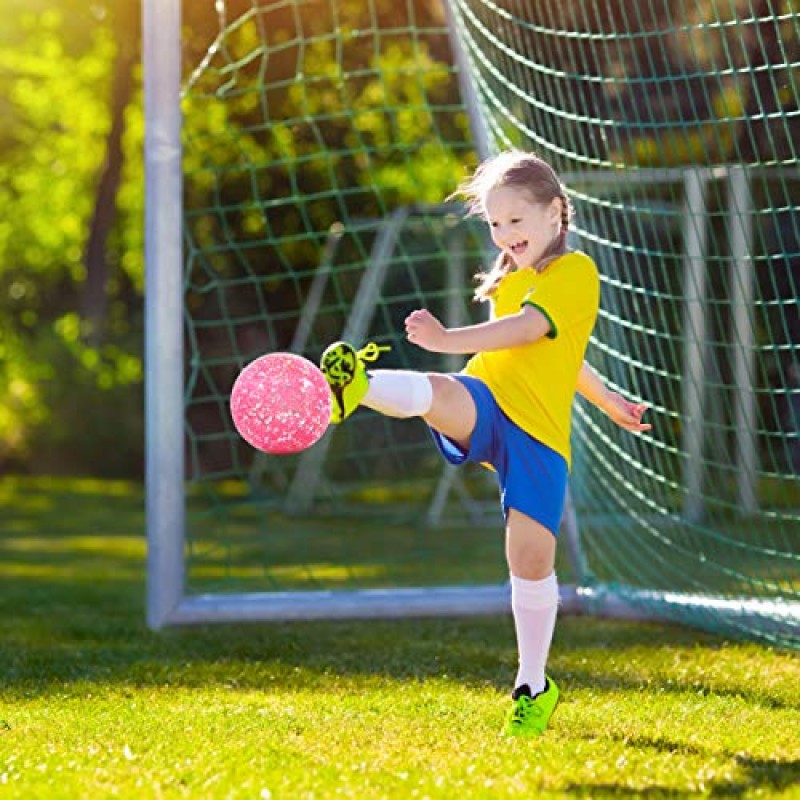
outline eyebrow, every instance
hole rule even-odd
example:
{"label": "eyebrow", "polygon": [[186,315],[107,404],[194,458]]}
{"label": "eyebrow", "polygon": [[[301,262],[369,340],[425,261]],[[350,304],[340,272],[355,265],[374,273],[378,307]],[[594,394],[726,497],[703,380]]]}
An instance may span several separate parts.
{"label": "eyebrow", "polygon": [[[519,217],[523,216],[523,211],[518,210],[514,210],[505,214],[505,216],[512,218]],[[497,215],[491,216],[487,214],[485,218],[489,221],[496,221],[497,217],[502,215]]]}

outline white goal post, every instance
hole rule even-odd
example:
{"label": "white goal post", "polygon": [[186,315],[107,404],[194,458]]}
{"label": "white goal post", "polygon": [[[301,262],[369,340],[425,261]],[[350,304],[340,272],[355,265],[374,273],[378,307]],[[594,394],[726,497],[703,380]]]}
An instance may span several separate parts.
{"label": "white goal post", "polygon": [[[147,623],[153,630],[173,625],[226,622],[492,614],[506,613],[510,607],[509,585],[409,587],[379,589],[192,594],[187,591],[185,404],[183,198],[181,94],[181,0],[143,0],[145,125],[145,274],[145,374],[147,566]],[[747,514],[756,510],[753,365],[746,354],[754,352],[750,315],[753,287],[752,262],[749,257],[751,200],[747,171],[736,168],[652,170],[651,179],[682,184],[687,207],[683,236],[685,279],[695,290],[686,300],[684,324],[691,332],[683,355],[684,407],[691,410],[691,421],[684,429],[683,518],[690,520],[703,516],[703,421],[706,399],[702,389],[705,365],[705,266],[706,230],[696,221],[702,217],[708,180],[724,181],[728,188],[730,227],[737,314],[735,325],[740,339],[734,364],[737,432],[735,452],[740,509]],[[763,598],[660,592],[611,583],[562,586],[560,611],[633,619],[660,617],[683,619],[685,610],[734,615],[733,629],[759,627],[795,637],[800,604]],[[460,85],[479,155],[487,155],[490,145],[478,97],[470,84],[469,53],[461,42],[462,23],[456,2],[444,0],[453,53],[459,68]],[[569,501],[562,525],[567,551],[580,580],[586,573],[577,517]],[[564,175],[566,181],[614,180],[622,177],[594,172],[592,177]],[[364,281],[378,279],[367,274]]]}
{"label": "white goal post", "polygon": [[[180,0],[145,0],[143,5],[145,118],[146,242],[146,507],[148,550],[147,565],[147,622],[151,628],[193,623],[299,619],[491,614],[502,613],[509,609],[510,595],[507,585],[327,591],[267,592],[241,594],[185,595],[185,528],[184,393],[182,204],[183,198],[180,98],[181,94]],[[562,610],[577,611],[581,606],[580,592],[568,586],[563,593]]]}

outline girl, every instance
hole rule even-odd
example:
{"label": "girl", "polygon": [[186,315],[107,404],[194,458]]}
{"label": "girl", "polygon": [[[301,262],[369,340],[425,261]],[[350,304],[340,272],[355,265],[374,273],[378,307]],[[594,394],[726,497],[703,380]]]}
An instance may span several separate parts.
{"label": "girl", "polygon": [[512,735],[542,735],[560,695],[557,685],[544,673],[559,601],[554,569],[556,540],[565,497],[570,457],[570,419],[575,390],[606,412],[619,426],[635,432],[651,429],[641,421],[647,406],[634,404],[607,389],[583,359],[599,307],[599,277],[594,261],[582,252],[568,250],[566,239],[573,208],[554,170],[536,155],[512,150],[486,161],[458,190],[468,200],[470,213],[480,215],[490,224],[493,243],[501,250],[492,269],[481,277],[475,299],[491,302],[491,320],[462,328],[447,328],[426,309],[413,311],[404,322],[408,341],[426,350],[451,354],[473,354],[462,373],[455,375],[393,370],[366,370],[364,361],[374,361],[381,349],[372,344],[357,353],[349,343],[337,342],[324,351],[320,364],[333,393],[332,423],[341,423],[360,403],[385,415],[403,418],[419,416],[425,420],[442,455],[453,465],[473,461],[489,465],[497,474],[506,529],[506,554],[511,577],[511,602],[520,659],[506,731]]}

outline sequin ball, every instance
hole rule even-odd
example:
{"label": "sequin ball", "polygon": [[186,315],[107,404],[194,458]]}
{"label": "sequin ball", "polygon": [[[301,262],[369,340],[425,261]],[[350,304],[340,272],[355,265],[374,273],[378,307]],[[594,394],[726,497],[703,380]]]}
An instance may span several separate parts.
{"label": "sequin ball", "polygon": [[327,382],[319,369],[310,361],[298,355],[287,353],[271,353],[258,358],[246,366],[237,378],[232,389],[230,403],[231,415],[235,425],[242,438],[254,447],[269,454],[287,454],[300,452],[317,442],[328,427],[331,410],[331,399]]}

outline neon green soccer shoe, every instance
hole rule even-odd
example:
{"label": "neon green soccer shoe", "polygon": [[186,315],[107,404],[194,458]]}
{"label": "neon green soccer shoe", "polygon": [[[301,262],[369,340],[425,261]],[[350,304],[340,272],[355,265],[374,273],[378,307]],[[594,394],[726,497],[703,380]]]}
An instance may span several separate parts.
{"label": "neon green soccer shoe", "polygon": [[512,736],[541,736],[547,728],[548,723],[558,701],[560,693],[558,687],[548,676],[543,691],[532,697],[528,685],[523,685],[514,690],[512,697],[513,705],[508,717],[506,732]]}
{"label": "neon green soccer shoe", "polygon": [[369,380],[365,363],[375,361],[382,352],[390,350],[390,346],[379,346],[374,343],[369,343],[359,351],[347,342],[340,341],[332,344],[323,352],[320,361],[320,367],[329,385],[333,401],[331,415],[331,423],[338,424],[352,414],[366,394],[369,387]]}

